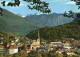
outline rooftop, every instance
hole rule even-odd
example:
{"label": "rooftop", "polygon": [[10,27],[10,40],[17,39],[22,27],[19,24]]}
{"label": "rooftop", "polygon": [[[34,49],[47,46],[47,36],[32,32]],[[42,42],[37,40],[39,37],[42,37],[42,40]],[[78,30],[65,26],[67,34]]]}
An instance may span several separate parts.
{"label": "rooftop", "polygon": [[63,43],[61,42],[50,42],[50,44],[59,43]]}
{"label": "rooftop", "polygon": [[18,47],[16,46],[10,46],[10,49],[18,49]]}
{"label": "rooftop", "polygon": [[0,45],[0,48],[4,48],[4,46]]}

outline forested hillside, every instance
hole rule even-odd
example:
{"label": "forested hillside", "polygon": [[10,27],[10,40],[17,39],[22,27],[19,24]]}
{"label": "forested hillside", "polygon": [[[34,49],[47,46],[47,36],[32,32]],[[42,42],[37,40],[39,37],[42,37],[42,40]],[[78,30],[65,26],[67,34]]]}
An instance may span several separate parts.
{"label": "forested hillside", "polygon": [[[44,39],[49,41],[60,40],[67,38],[72,38],[79,39],[80,41],[80,21],[74,20],[74,21],[68,24],[66,24],[54,27],[47,27],[39,29],[41,39]],[[27,35],[27,37],[28,37],[32,39],[36,39],[37,37],[38,32],[37,34],[38,30],[36,30]]]}
{"label": "forested hillside", "polygon": [[0,31],[0,37],[4,37],[13,36],[17,36],[12,33],[8,32]]}

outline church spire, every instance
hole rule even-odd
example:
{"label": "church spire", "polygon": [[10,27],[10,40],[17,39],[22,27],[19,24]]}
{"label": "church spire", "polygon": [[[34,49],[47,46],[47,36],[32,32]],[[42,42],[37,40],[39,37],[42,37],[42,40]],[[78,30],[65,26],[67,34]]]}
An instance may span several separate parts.
{"label": "church spire", "polygon": [[37,40],[39,43],[40,45],[40,34],[38,29],[38,39]]}
{"label": "church spire", "polygon": [[40,38],[40,34],[38,29],[38,38]]}

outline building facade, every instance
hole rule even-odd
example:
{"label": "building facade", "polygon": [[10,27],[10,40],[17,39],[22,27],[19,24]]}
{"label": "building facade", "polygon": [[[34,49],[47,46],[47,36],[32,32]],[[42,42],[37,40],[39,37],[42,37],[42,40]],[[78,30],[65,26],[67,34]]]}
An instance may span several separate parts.
{"label": "building facade", "polygon": [[18,47],[16,46],[10,46],[9,50],[9,54],[13,54],[18,53]]}

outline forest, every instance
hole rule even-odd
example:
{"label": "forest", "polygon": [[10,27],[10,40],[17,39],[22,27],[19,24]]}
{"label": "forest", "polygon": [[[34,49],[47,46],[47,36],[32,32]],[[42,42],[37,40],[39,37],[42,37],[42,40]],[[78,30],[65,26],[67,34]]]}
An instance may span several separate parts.
{"label": "forest", "polygon": [[[41,28],[39,29],[40,37],[42,40],[53,41],[64,40],[62,39],[69,38],[73,38],[77,40],[80,40],[80,21],[76,20],[75,20],[72,22],[67,24],[61,25],[54,27],[49,27]],[[32,32],[27,35],[26,36],[31,39],[37,39],[38,31],[39,30],[36,30]]]}

